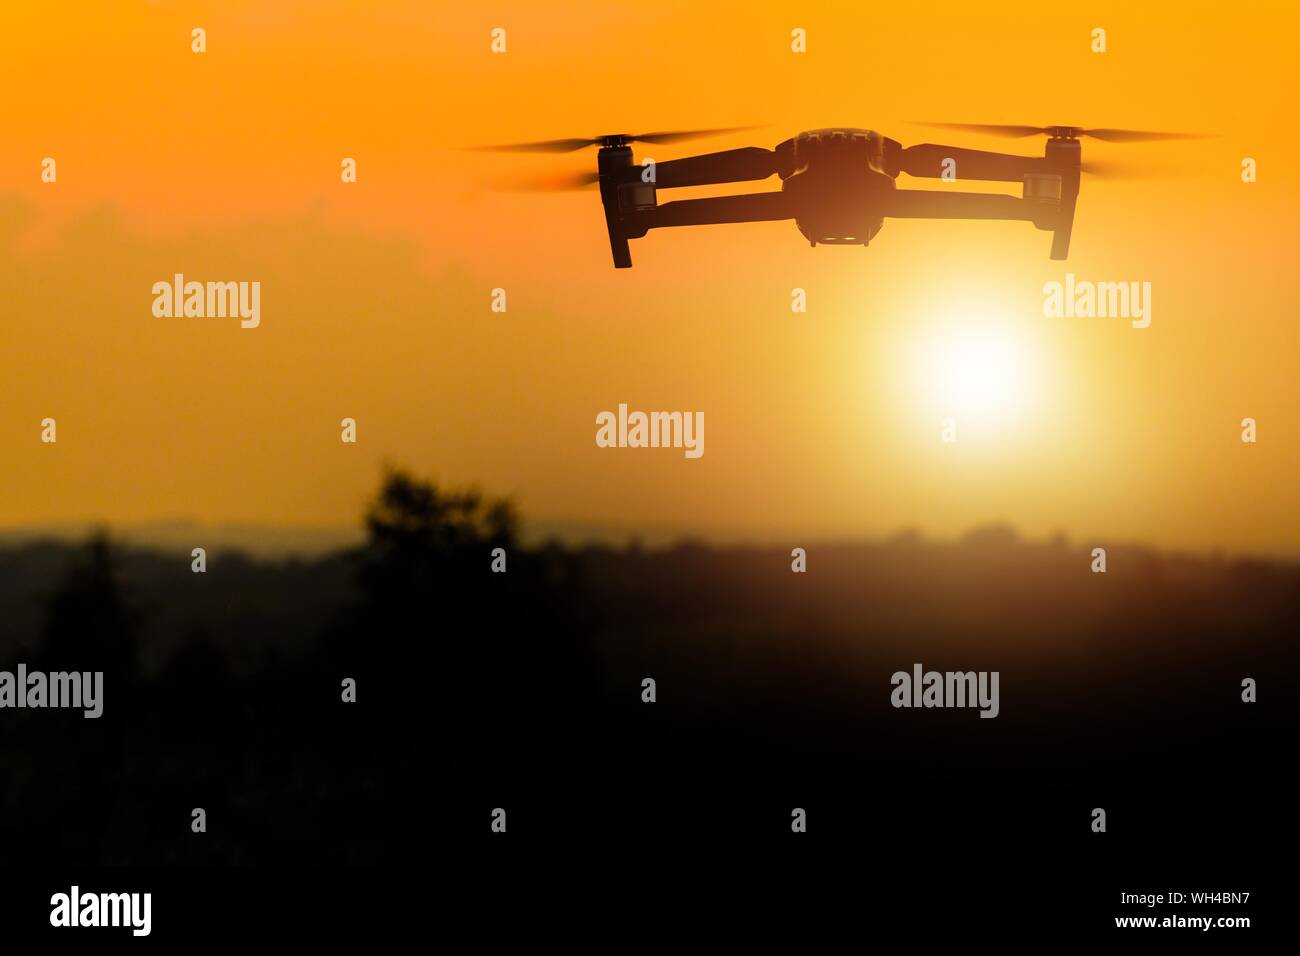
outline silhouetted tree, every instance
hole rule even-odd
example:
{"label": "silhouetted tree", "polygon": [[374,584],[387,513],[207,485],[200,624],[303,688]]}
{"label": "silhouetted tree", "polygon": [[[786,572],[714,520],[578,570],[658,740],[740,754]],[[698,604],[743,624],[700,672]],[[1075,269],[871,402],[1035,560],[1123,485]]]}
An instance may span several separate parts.
{"label": "silhouetted tree", "polygon": [[[550,734],[562,733],[595,700],[598,690],[589,628],[581,610],[580,579],[575,556],[557,549],[531,550],[519,544],[517,512],[510,502],[471,491],[449,491],[396,470],[389,472],[365,519],[370,539],[359,555],[359,603],[346,626],[331,638],[327,655],[336,674],[356,677],[372,708],[382,708],[392,736],[369,746],[408,747],[410,730],[428,728],[433,711],[449,714],[463,754],[501,754],[502,739],[523,750]],[[505,548],[506,572],[493,571],[493,551]]]}
{"label": "silhouetted tree", "polygon": [[475,558],[486,558],[494,547],[514,548],[518,521],[512,504],[504,500],[488,500],[478,491],[444,492],[432,483],[419,481],[403,471],[394,470],[387,473],[380,492],[365,515],[369,538],[361,573],[362,585],[375,611],[374,602],[428,600],[430,590],[444,590],[453,582],[478,577],[475,571],[487,568],[483,563],[475,564]]}
{"label": "silhouetted tree", "polygon": [[139,647],[136,632],[139,617],[126,603],[119,589],[114,570],[110,544],[106,535],[100,532],[87,543],[82,553],[75,557],[61,585],[49,598],[38,659],[41,668],[50,670],[103,671],[106,679],[118,684],[134,681],[137,675]]}

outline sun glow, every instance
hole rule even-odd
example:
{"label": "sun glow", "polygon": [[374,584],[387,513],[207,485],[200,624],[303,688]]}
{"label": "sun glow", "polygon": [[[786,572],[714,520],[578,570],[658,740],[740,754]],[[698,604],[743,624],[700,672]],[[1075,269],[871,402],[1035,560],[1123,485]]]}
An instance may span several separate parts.
{"label": "sun glow", "polygon": [[985,428],[1010,425],[1019,420],[1031,399],[1031,355],[1025,339],[1012,329],[988,321],[969,321],[939,329],[918,351],[918,377],[924,405],[942,418],[950,418]]}

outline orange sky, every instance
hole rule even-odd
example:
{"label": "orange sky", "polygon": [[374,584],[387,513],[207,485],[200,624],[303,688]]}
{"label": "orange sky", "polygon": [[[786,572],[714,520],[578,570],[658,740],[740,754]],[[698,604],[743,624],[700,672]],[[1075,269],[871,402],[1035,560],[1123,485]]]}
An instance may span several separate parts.
{"label": "orange sky", "polygon": [[[1082,541],[1145,540],[1164,546],[1295,553],[1300,530],[1294,479],[1300,468],[1300,350],[1294,252],[1300,197],[1291,161],[1300,143],[1290,113],[1297,15],[1292,5],[1092,4],[1079,14],[1040,4],[1000,3],[996,19],[962,9],[836,4],[253,3],[10,4],[0,16],[0,78],[11,92],[0,109],[0,446],[4,451],[0,527],[89,519],[125,524],[183,516],[217,524],[354,525],[385,461],[512,495],[534,519],[766,537],[880,534],[911,525],[941,536],[1000,519],[1036,536],[1060,528]],[[1069,263],[1049,261],[1050,236],[1022,223],[888,222],[870,248],[809,247],[790,222],[657,231],[633,244],[634,269],[613,271],[596,195],[492,193],[495,177],[594,167],[594,156],[488,156],[456,150],[464,145],[647,129],[765,125],[756,133],[648,150],[657,160],[744,144],[773,145],[804,128],[869,126],[897,139],[1036,153],[1042,146],[925,130],[911,119],[1199,130],[1218,135],[1192,144],[1084,145],[1085,158],[1125,159],[1171,171],[1166,179],[1084,182]],[[995,413],[950,408],[932,382],[944,341],[1003,342],[1017,355],[1015,400]],[[704,411],[706,454],[597,449],[595,414],[626,401],[632,408]],[[1154,319],[1145,331],[1118,320],[1044,318],[1041,287],[1069,271],[1082,279],[1151,281]],[[262,324],[153,317],[150,287],[173,276],[262,282]],[[359,421],[359,445],[338,441],[343,416]],[[956,413],[959,441],[940,442],[940,418]],[[340,183],[339,160],[357,158],[359,183]],[[1261,440],[1243,445],[1238,422],[1256,417]],[[58,445],[40,444],[40,421],[57,418]],[[509,313],[489,311],[491,288],[507,289]],[[1244,156],[1258,159],[1259,183],[1239,181]],[[791,288],[807,289],[808,313],[790,313]],[[508,53],[490,53],[490,30],[507,29]],[[792,28],[807,30],[808,53],[790,53]],[[206,28],[208,53],[190,52],[194,26]],[[58,183],[39,181],[45,156],[57,160]],[[1108,53],[1088,49],[1096,26],[1107,29]]]}

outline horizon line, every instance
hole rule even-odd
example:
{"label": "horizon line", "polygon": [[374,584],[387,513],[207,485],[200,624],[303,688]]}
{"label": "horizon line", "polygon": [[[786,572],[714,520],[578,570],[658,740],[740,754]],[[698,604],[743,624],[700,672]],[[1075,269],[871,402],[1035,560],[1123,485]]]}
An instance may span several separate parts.
{"label": "horizon line", "polygon": [[[540,547],[553,542],[575,549],[598,547],[663,551],[686,545],[707,546],[722,549],[775,547],[790,543],[796,546],[841,546],[894,544],[906,539],[929,545],[957,545],[984,534],[1003,533],[1020,545],[1100,546],[1153,551],[1166,555],[1194,556],[1209,559],[1260,559],[1283,562],[1300,561],[1300,549],[1252,549],[1220,545],[1193,547],[1098,535],[1091,541],[1060,529],[1037,536],[1027,535],[1009,521],[976,522],[957,534],[937,534],[911,524],[886,532],[816,532],[748,531],[720,528],[693,529],[666,525],[639,526],[560,519],[520,519],[519,542],[525,547]],[[67,543],[85,540],[101,532],[120,544],[159,550],[204,546],[228,551],[242,551],[252,556],[317,558],[364,544],[366,533],[364,526],[238,522],[205,522],[187,517],[118,523],[89,520],[62,520],[23,525],[0,526],[0,548],[43,542]],[[207,534],[207,541],[179,540],[194,534]]]}

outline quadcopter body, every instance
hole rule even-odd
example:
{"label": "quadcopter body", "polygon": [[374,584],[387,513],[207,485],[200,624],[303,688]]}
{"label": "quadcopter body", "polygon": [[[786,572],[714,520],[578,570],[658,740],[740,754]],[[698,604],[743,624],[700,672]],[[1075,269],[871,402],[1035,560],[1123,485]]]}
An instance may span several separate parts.
{"label": "quadcopter body", "polygon": [[[713,130],[690,133],[611,134],[593,139],[560,140],[489,148],[517,151],[567,152],[598,144],[597,172],[576,177],[569,186],[596,184],[599,188],[615,268],[631,267],[630,241],[661,227],[791,219],[811,245],[868,245],[889,218],[1010,220],[1027,222],[1053,234],[1050,256],[1055,260],[1067,259],[1082,173],[1081,136],[1112,142],[1188,138],[1185,134],[1059,126],[1043,127],[946,124],[951,128],[1011,136],[1048,135],[1041,156],[1028,156],[928,143],[908,147],[869,128],[837,127],[805,131],[770,148],[746,147],[659,162],[635,162],[633,142],[661,143],[731,131]],[[780,178],[779,190],[660,202],[661,191],[682,187],[762,181],[774,176]],[[955,184],[969,181],[1018,183],[1021,195],[967,191]],[[900,175],[936,179],[955,185],[923,190],[898,188]]]}
{"label": "quadcopter body", "polygon": [[782,182],[782,189],[789,197],[796,211],[795,222],[801,233],[813,244],[868,244],[883,225],[883,210],[888,207],[888,194],[896,189],[895,179],[887,171],[884,160],[884,137],[874,131],[848,128],[835,128],[802,132],[792,140],[793,171]]}

